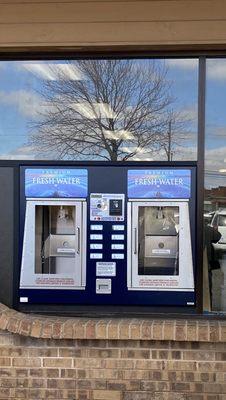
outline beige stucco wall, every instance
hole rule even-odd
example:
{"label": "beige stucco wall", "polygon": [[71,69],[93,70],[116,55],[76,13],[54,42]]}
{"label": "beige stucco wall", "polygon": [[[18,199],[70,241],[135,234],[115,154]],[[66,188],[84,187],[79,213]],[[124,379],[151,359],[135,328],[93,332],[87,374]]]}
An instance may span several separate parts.
{"label": "beige stucco wall", "polygon": [[53,47],[102,46],[106,47],[115,45],[126,46],[156,46],[175,45],[179,46],[190,45],[224,45],[226,41],[226,0],[145,0],[128,1],[122,0],[38,0],[0,0],[0,49],[10,48]]}

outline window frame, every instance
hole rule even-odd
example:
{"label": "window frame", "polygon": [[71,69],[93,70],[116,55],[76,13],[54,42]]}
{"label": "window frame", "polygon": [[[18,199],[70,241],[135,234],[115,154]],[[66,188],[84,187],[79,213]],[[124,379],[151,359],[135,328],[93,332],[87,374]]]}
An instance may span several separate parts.
{"label": "window frame", "polygon": [[[204,208],[204,190],[205,158],[205,117],[206,95],[206,59],[226,57],[225,52],[220,50],[209,50],[202,49],[198,50],[182,49],[172,49],[166,48],[141,50],[138,46],[131,50],[110,48],[106,49],[92,47],[91,49],[86,49],[69,51],[62,49],[56,51],[52,49],[46,49],[39,51],[31,51],[23,50],[19,51],[1,52],[0,61],[11,61],[38,60],[36,61],[71,59],[127,59],[132,58],[136,59],[155,58],[198,58],[198,123],[197,132],[198,136],[197,147],[197,258],[196,262],[197,266],[195,281],[196,285],[195,289],[196,293],[196,307],[195,312],[190,310],[174,310],[164,306],[164,313],[160,308],[147,312],[134,308],[133,316],[151,316],[156,317],[156,310],[159,316],[166,318],[188,318],[198,318],[206,319],[207,315],[203,313],[203,232],[204,220],[203,216]],[[15,217],[14,242],[14,262],[13,303],[14,307],[18,309],[17,294],[19,278],[18,263],[18,252],[19,246],[18,242],[19,228],[19,206],[18,201],[20,188],[19,187],[19,166],[34,161],[26,160],[0,160],[0,167],[8,166],[15,167],[14,207]],[[209,312],[207,318],[214,319],[226,319],[226,315],[219,314],[215,312]],[[81,312],[86,315],[93,312],[92,307],[86,307],[86,312],[81,307]],[[128,316],[128,310],[123,311],[122,306],[118,314]],[[105,312],[96,311],[94,306],[94,314],[103,315]],[[75,314],[70,308],[67,312]],[[61,312],[61,307],[57,307],[57,311]],[[54,160],[55,164],[61,163]],[[36,311],[40,311],[39,306]],[[51,312],[50,307],[47,312]],[[114,309],[110,314],[114,314]],[[45,162],[47,164],[52,161]],[[65,313],[65,308],[62,309]],[[52,309],[54,313],[54,307]]]}

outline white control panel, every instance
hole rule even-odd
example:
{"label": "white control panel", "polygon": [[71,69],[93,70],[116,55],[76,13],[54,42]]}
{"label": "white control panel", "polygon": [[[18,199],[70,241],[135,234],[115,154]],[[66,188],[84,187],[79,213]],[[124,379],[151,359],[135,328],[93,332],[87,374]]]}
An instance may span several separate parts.
{"label": "white control panel", "polygon": [[92,193],[90,196],[90,220],[93,221],[124,221],[125,196],[124,194],[120,194]]}
{"label": "white control panel", "polygon": [[125,244],[124,242],[126,234],[125,219],[125,194],[91,193],[90,198],[90,242],[89,246],[90,252],[89,259],[96,263],[96,293],[103,294],[108,294],[112,292],[112,280],[114,280],[117,275],[117,271],[121,266],[125,259]]}

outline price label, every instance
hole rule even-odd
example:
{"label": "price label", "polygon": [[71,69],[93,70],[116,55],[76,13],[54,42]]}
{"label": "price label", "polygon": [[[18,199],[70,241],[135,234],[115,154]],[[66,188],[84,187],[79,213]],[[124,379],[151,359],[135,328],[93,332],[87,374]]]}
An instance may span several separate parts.
{"label": "price label", "polygon": [[102,251],[103,247],[103,244],[96,243],[92,243],[91,245],[90,243],[90,249],[99,249],[100,250],[101,249]]}
{"label": "price label", "polygon": [[119,253],[117,254],[118,253],[113,253],[111,256],[112,259],[124,259],[124,254]]}
{"label": "price label", "polygon": [[114,250],[124,250],[124,244],[111,244],[111,249]]}
{"label": "price label", "polygon": [[91,225],[90,228],[92,230],[96,230],[100,231],[103,230],[103,225]]}
{"label": "price label", "polygon": [[103,258],[103,254],[101,253],[90,253],[90,259],[102,259]]}
{"label": "price label", "polygon": [[111,237],[112,240],[124,240],[124,235],[122,235],[112,234]]}
{"label": "price label", "polygon": [[113,225],[112,228],[113,231],[124,231],[124,225]]}
{"label": "price label", "polygon": [[103,235],[101,234],[91,234],[90,237],[91,240],[103,240]]}

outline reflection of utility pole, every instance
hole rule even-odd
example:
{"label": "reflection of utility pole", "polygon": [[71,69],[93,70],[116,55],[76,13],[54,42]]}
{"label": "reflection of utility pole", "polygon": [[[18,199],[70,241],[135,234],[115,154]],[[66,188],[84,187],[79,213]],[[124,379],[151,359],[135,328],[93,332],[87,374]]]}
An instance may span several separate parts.
{"label": "reflection of utility pole", "polygon": [[172,161],[173,156],[172,147],[172,121],[170,118],[169,122],[168,135],[168,146],[167,155],[168,161]]}

